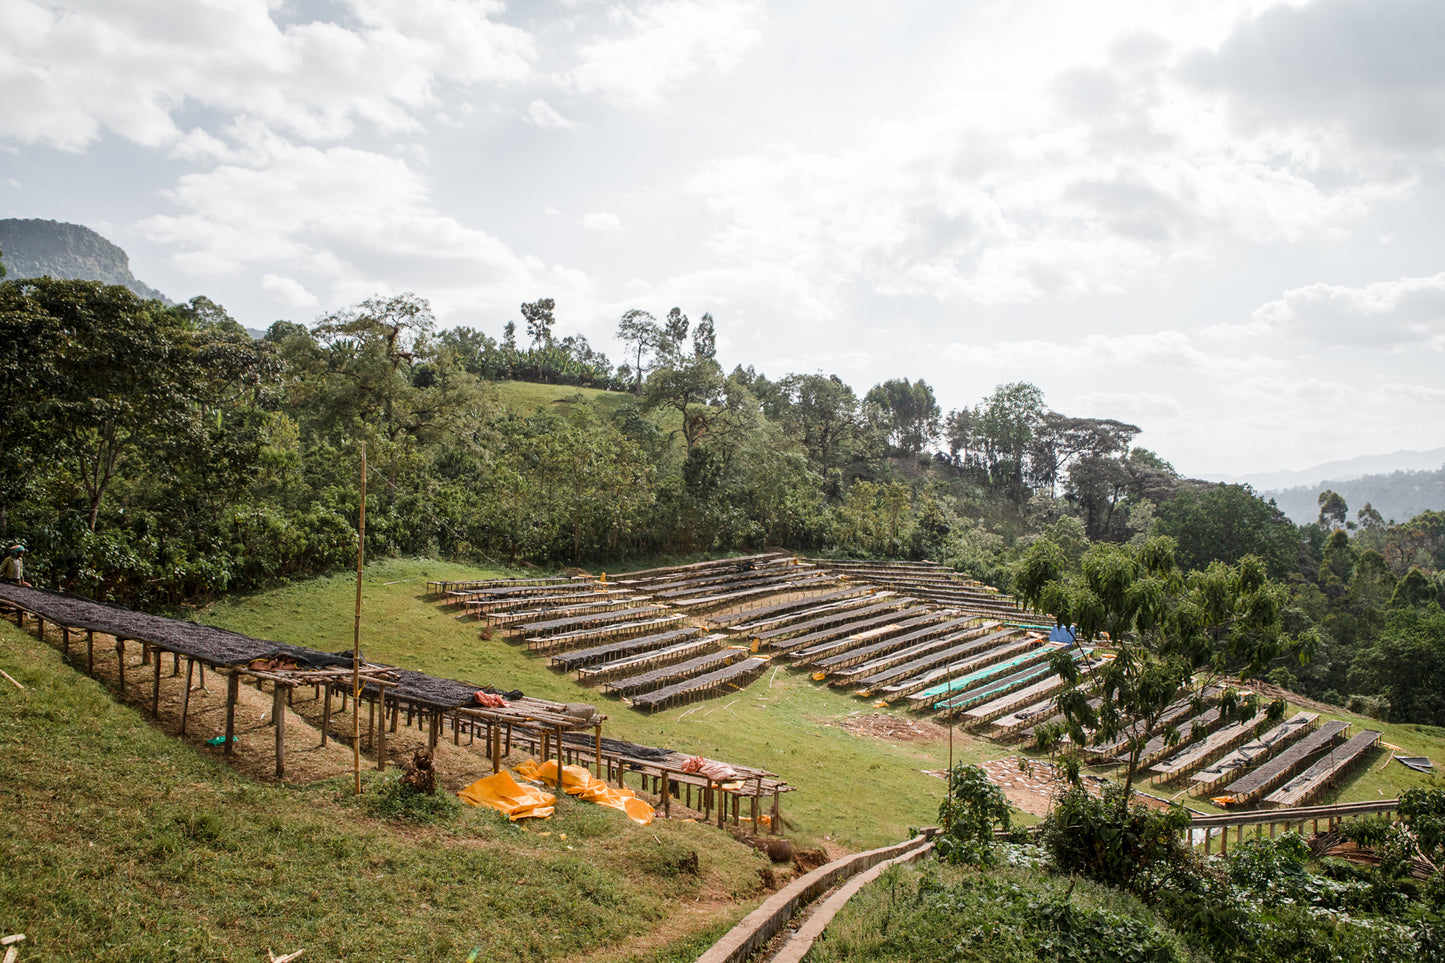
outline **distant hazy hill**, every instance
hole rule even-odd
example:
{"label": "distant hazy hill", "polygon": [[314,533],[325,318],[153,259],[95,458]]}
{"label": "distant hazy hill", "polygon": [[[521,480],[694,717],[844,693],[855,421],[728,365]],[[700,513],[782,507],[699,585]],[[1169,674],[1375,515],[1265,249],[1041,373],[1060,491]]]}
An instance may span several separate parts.
{"label": "distant hazy hill", "polygon": [[1387,475],[1370,475],[1357,478],[1321,482],[1314,485],[1260,492],[1261,497],[1274,499],[1280,509],[1298,524],[1317,520],[1319,512],[1318,497],[1323,490],[1333,490],[1344,498],[1349,508],[1348,521],[1356,521],[1356,513],[1368,502],[1387,521],[1403,522],[1426,510],[1445,511],[1445,469],[1433,471],[1400,471]]}
{"label": "distant hazy hill", "polygon": [[1396,472],[1428,471],[1445,467],[1445,447],[1426,451],[1400,451],[1383,455],[1364,456],[1321,464],[1307,469],[1294,471],[1255,472],[1244,475],[1210,475],[1208,480],[1229,483],[1249,483],[1257,492],[1314,486],[1342,491],[1332,483],[1374,475],[1388,475]]}
{"label": "distant hazy hill", "polygon": [[160,292],[136,279],[130,271],[128,255],[122,249],[85,226],[40,219],[0,219],[0,259],[6,267],[6,280],[47,276],[66,279],[91,280],[124,286],[143,298],[158,299],[168,304],[173,303]]}
{"label": "distant hazy hill", "polygon": [[1248,483],[1263,498],[1274,499],[1281,510],[1298,524],[1318,520],[1318,495],[1325,490],[1333,490],[1344,498],[1349,508],[1349,520],[1354,521],[1356,512],[1368,502],[1387,520],[1405,521],[1425,510],[1445,510],[1445,447],[1422,452],[1401,451],[1386,455],[1366,456],[1327,463],[1300,471],[1283,471],[1234,476],[1211,476],[1210,480],[1231,483]]}

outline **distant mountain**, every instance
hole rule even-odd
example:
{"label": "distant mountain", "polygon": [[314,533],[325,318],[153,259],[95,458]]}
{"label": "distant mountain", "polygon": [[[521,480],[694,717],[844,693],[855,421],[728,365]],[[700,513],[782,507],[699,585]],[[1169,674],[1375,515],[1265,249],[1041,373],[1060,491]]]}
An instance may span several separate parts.
{"label": "distant mountain", "polygon": [[128,256],[124,250],[92,230],[81,225],[38,219],[0,219],[0,260],[6,268],[6,280],[48,276],[65,279],[90,280],[124,286],[142,298],[159,300],[167,304],[173,303],[160,292],[135,278],[130,269]]}
{"label": "distant mountain", "polygon": [[1248,483],[1257,491],[1265,491],[1314,486],[1340,491],[1331,484],[1370,475],[1387,475],[1401,471],[1427,471],[1445,467],[1445,447],[1421,452],[1401,451],[1383,455],[1364,456],[1326,463],[1303,470],[1293,471],[1255,472],[1243,475],[1209,475],[1208,480],[1234,484]]}
{"label": "distant mountain", "polygon": [[1404,522],[1426,510],[1445,511],[1445,467],[1434,471],[1397,471],[1387,475],[1369,475],[1348,479],[1327,480],[1312,485],[1257,492],[1262,498],[1274,500],[1279,508],[1297,524],[1318,520],[1319,511],[1318,498],[1321,491],[1332,490],[1344,498],[1348,507],[1348,521],[1357,521],[1357,512],[1368,502],[1386,521]]}

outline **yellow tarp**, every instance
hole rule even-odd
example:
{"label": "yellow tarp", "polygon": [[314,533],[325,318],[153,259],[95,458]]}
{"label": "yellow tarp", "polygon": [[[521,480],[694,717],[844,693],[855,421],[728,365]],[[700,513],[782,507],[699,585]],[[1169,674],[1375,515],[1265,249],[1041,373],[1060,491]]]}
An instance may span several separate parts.
{"label": "yellow tarp", "polygon": [[[584,800],[619,810],[641,825],[648,825],[653,819],[653,810],[651,805],[637,798],[631,789],[612,787],[595,777],[584,767],[569,765],[562,768],[562,785],[565,792]],[[516,767],[518,773],[524,778],[555,786],[557,773],[557,762],[551,759],[539,766],[537,762],[530,759]]]}
{"label": "yellow tarp", "polygon": [[518,784],[507,770],[503,770],[493,775],[479,780],[458,792],[458,796],[470,805],[494,808],[506,814],[514,821],[525,818],[547,818],[553,814],[556,797],[538,788]]}

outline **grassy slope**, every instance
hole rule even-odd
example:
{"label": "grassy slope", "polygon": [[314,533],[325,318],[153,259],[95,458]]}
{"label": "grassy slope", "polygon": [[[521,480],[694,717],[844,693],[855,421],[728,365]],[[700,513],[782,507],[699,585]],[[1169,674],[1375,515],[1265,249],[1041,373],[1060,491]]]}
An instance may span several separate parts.
{"label": "grassy slope", "polygon": [[[482,641],[475,622],[459,622],[449,610],[425,599],[426,580],[506,574],[428,560],[386,560],[368,567],[364,592],[363,651],[373,658],[439,675],[510,688],[561,701],[595,701],[608,716],[606,735],[771,769],[797,789],[783,798],[791,834],[809,843],[828,838],[853,848],[866,848],[906,838],[910,827],[934,824],[942,782],[921,772],[947,768],[947,742],[888,743],[856,736],[839,726],[849,715],[878,712],[908,715],[902,708],[875,709],[870,702],[813,683],[806,673],[781,664],[735,695],[643,715],[553,669],[517,645],[500,640]],[[334,650],[351,646],[354,614],[354,573],[306,582],[256,597],[231,599],[216,605],[209,620],[250,634]],[[1390,761],[1385,749],[1320,802],[1386,798],[1431,779]],[[1384,740],[1408,755],[1427,755],[1445,766],[1445,751],[1438,731],[1407,725],[1382,725],[1341,711],[1321,714],[1348,720],[1357,728],[1383,728]],[[961,732],[955,739],[954,761],[971,762],[1016,751]],[[1206,802],[1180,796],[1184,803],[1205,811],[1217,811]],[[1142,787],[1168,798],[1178,789]]]}
{"label": "grassy slope", "polygon": [[[0,685],[0,931],[27,933],[21,960],[255,960],[305,947],[308,960],[463,960],[474,945],[487,960],[691,959],[748,907],[734,900],[755,897],[763,857],[707,827],[677,820],[638,827],[612,811],[564,798],[550,823],[523,828],[488,810],[458,809],[457,819],[437,829],[372,820],[353,800],[348,779],[298,788],[256,783],[153,727],[133,708],[115,703],[104,686],[65,665],[57,650],[0,623],[0,667],[27,688]],[[686,869],[692,852],[699,856],[700,873]],[[665,925],[664,939],[647,936]]]}
{"label": "grassy slope", "polygon": [[564,410],[578,400],[585,401],[601,413],[610,414],[625,405],[636,403],[636,396],[628,393],[561,385],[548,385],[515,381],[494,382],[497,388],[499,400],[524,410],[541,406],[548,406]]}
{"label": "grassy slope", "polygon": [[[555,670],[520,646],[500,640],[482,641],[476,622],[459,622],[449,610],[424,598],[427,580],[497,574],[441,562],[387,560],[368,567],[365,580],[362,648],[367,657],[439,675],[507,688],[558,701],[593,701],[609,716],[604,735],[770,769],[797,789],[783,798],[783,809],[793,834],[809,842],[828,837],[860,849],[906,838],[910,827],[934,823],[942,782],[919,771],[946,768],[948,744],[886,744],[855,736],[835,724],[852,713],[876,711],[868,703],[813,683],[805,673],[781,665],[735,695],[643,715]],[[208,620],[257,636],[333,650],[352,645],[355,596],[354,573],[315,580],[259,596],[217,603]],[[962,759],[969,748],[977,759],[994,747],[962,736],[954,747]]]}

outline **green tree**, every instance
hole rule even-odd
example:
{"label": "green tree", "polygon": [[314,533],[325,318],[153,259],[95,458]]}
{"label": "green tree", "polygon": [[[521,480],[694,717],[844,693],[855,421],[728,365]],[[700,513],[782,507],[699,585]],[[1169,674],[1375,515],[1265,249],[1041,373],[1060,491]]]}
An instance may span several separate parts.
{"label": "green tree", "polygon": [[625,345],[629,346],[635,354],[636,393],[641,393],[646,369],[645,361],[650,353],[659,349],[664,339],[662,328],[657,323],[655,317],[648,312],[638,309],[630,309],[623,314],[619,322],[616,336]]}
{"label": "green tree", "polygon": [[1347,503],[1343,497],[1331,490],[1326,490],[1321,492],[1318,498],[1318,504],[1320,509],[1318,520],[1320,524],[1342,529],[1345,525],[1348,508]]}
{"label": "green tree", "polygon": [[860,428],[857,399],[852,388],[836,376],[792,374],[785,377],[780,383],[787,404],[779,414],[779,420],[787,433],[801,443],[811,463],[821,471],[837,467],[852,456]]}
{"label": "green tree", "polygon": [[181,318],[154,302],[145,302],[123,287],[47,278],[5,282],[0,302],[7,334],[24,332],[23,339],[13,341],[7,365],[20,374],[21,407],[6,412],[12,426],[5,447],[47,451],[51,460],[84,490],[88,528],[94,532],[105,496],[116,476],[126,471],[140,447],[194,437],[197,422],[193,391],[207,379],[199,366],[191,329]]}
{"label": "green tree", "polygon": [[1045,413],[1042,390],[1027,382],[1017,382],[998,386],[993,394],[975,408],[972,418],[973,431],[992,485],[1018,503],[1027,499],[1029,490],[1026,480],[1028,455],[1037,430],[1041,425]]}
{"label": "green tree", "polygon": [[937,439],[940,429],[941,410],[930,387],[921,379],[914,384],[905,378],[889,380],[873,387],[865,396],[864,403],[886,428],[889,442],[900,454],[909,455],[920,453]]}
{"label": "green tree", "polygon": [[551,297],[528,303],[523,303],[520,307],[533,348],[551,345],[553,341],[554,316],[555,302]]}
{"label": "green tree", "polygon": [[1221,485],[1202,489],[1185,489],[1157,508],[1157,532],[1174,538],[1180,563],[1187,568],[1203,568],[1215,559],[1233,565],[1250,554],[1263,559],[1272,577],[1282,578],[1299,568],[1299,531],[1274,504],[1260,499],[1248,485]]}
{"label": "green tree", "polygon": [[659,367],[648,378],[642,400],[643,409],[669,408],[678,412],[681,430],[688,452],[708,430],[713,418],[711,407],[724,387],[724,379],[719,365],[712,358],[694,355],[690,357],[676,359],[676,364]]}
{"label": "green tree", "polygon": [[1384,628],[1377,637],[1361,645],[1348,673],[1350,686],[1354,692],[1385,694],[1390,708],[1390,717],[1393,721],[1445,726],[1445,650],[1439,643],[1445,636],[1445,613],[1437,602],[1421,606],[1396,606],[1389,610]]}
{"label": "green tree", "polygon": [[[1068,651],[1057,653],[1052,664],[1067,686],[1057,701],[1071,738],[1077,746],[1119,744],[1126,767],[1124,800],[1136,776],[1143,750],[1169,707],[1186,698],[1202,707],[1205,692],[1228,675],[1245,679],[1259,676],[1289,649],[1282,635],[1280,617],[1285,592],[1268,579],[1262,561],[1249,555],[1233,566],[1215,561],[1206,570],[1183,573],[1176,563],[1173,541],[1155,537],[1139,547],[1095,545],[1084,554],[1078,572],[1070,572],[1063,550],[1046,539],[1029,546],[1015,580],[1016,595],[1034,609],[1052,614],[1058,625],[1073,627],[1080,644],[1104,643],[1114,650],[1114,657],[1080,666]],[[1259,700],[1228,687],[1221,704],[1226,719],[1246,719],[1259,710]],[[1283,702],[1276,702],[1271,711],[1282,712]]]}

